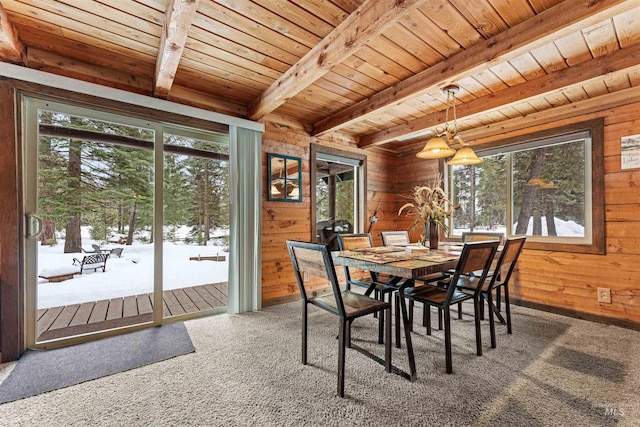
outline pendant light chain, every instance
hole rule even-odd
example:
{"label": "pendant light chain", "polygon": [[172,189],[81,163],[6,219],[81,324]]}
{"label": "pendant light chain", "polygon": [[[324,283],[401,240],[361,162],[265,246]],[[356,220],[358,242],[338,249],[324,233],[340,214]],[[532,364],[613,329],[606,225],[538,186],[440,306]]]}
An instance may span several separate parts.
{"label": "pendant light chain", "polygon": [[453,99],[453,133],[455,137],[457,134],[457,118],[456,107],[455,96],[454,96],[452,91],[449,91],[449,93]]}
{"label": "pendant light chain", "polygon": [[[445,124],[445,131],[449,132],[449,109],[450,105],[451,91],[449,90],[447,90],[447,101],[446,105]],[[454,106],[454,115],[455,113],[455,104]]]}

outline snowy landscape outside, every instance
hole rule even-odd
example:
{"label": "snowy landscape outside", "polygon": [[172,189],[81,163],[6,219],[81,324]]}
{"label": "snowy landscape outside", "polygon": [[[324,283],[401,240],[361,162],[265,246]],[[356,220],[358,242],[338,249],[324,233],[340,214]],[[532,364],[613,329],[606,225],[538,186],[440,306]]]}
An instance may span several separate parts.
{"label": "snowy landscape outside", "polygon": [[[90,229],[82,226],[83,248],[90,251],[95,243],[103,249],[123,248],[122,257],[110,256],[106,261],[106,272],[89,270],[75,276],[71,279],[60,282],[50,282],[42,278],[38,278],[38,309],[55,307],[153,292],[153,244],[143,243],[137,240],[131,245],[105,244],[90,238]],[[163,246],[163,289],[167,290],[200,285],[225,282],[228,280],[228,265],[229,257],[227,245],[222,237],[228,236],[228,230],[217,230],[212,234],[218,237],[212,239],[207,246],[182,243],[189,230],[186,226],[176,229],[176,242],[164,241]],[[59,239],[55,246],[38,246],[38,276],[62,274],[73,271],[80,271],[79,265],[73,266],[73,258],[81,260],[85,253],[63,253],[64,239]],[[194,261],[189,257],[224,256],[226,261]]]}
{"label": "snowy landscape outside", "polygon": [[[584,227],[574,221],[565,221],[556,217],[554,220],[557,233],[558,236],[569,237],[584,237]],[[505,234],[506,227],[501,225],[491,228],[480,227],[474,228],[475,232],[489,231],[494,232],[499,232]],[[526,233],[527,237],[533,235],[533,218],[530,218]],[[541,218],[542,228],[542,236],[548,236],[546,218]],[[455,228],[453,234],[456,236],[460,236],[464,232],[469,232],[469,228]],[[517,227],[517,222],[513,227],[514,232]]]}

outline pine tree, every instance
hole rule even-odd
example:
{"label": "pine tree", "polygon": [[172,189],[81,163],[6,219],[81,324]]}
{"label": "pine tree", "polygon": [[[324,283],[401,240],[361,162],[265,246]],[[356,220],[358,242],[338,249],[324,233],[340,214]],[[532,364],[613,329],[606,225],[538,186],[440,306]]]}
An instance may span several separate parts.
{"label": "pine tree", "polygon": [[504,225],[506,222],[507,178],[506,171],[506,157],[502,155],[486,157],[484,162],[476,168],[479,172],[480,178],[477,185],[477,207],[479,211],[479,223],[487,226],[492,229],[499,225]]}

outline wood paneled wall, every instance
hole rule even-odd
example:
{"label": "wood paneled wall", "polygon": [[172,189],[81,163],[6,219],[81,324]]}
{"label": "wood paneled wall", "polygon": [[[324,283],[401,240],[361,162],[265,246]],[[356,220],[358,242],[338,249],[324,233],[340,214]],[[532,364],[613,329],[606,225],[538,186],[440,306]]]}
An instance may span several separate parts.
{"label": "wood paneled wall", "polygon": [[[395,183],[396,157],[379,152],[365,151],[357,148],[354,141],[329,137],[321,139],[309,136],[309,132],[301,125],[280,119],[279,121],[265,121],[265,132],[263,138],[263,180],[266,186],[267,174],[266,158],[268,153],[278,153],[302,158],[303,201],[299,203],[267,201],[266,192],[263,193],[262,276],[262,301],[265,306],[299,298],[297,285],[285,241],[289,239],[310,241],[312,237],[311,233],[310,174],[310,147],[312,143],[367,155],[367,219],[377,210],[378,221],[371,230],[374,237],[374,244],[381,244],[379,230],[396,230],[396,198]],[[326,290],[328,283],[311,282],[309,287],[320,293]],[[338,268],[339,278],[342,271]]]}
{"label": "wood paneled wall", "polygon": [[406,211],[400,216],[396,215],[401,206],[409,202],[413,202],[412,195],[414,187],[427,185],[432,186],[436,183],[441,176],[439,168],[443,166],[443,161],[435,160],[426,160],[418,158],[412,154],[398,158],[397,175],[397,187],[395,213],[398,230],[405,230],[409,231],[411,241],[415,242],[419,240],[423,230],[418,226],[412,230],[411,228],[416,216],[407,216]]}
{"label": "wood paneled wall", "polygon": [[[605,118],[604,141],[606,255],[596,255],[565,252],[542,251],[525,249],[520,259],[511,289],[511,297],[525,302],[557,308],[561,312],[596,315],[625,321],[640,322],[640,189],[640,169],[621,170],[620,137],[640,134],[640,105],[632,104],[595,113],[568,120],[560,120],[540,127],[518,130],[518,134],[529,133],[601,117]],[[400,194],[409,194],[414,180],[423,182],[433,178],[433,161],[429,164],[408,155],[398,159],[398,190]],[[597,287],[611,288],[612,304],[606,304],[597,302]],[[398,222],[398,230],[407,229],[412,223],[401,217]],[[398,207],[405,203],[405,199],[398,199]],[[500,136],[507,139],[516,132]],[[486,139],[478,143],[490,142]]]}

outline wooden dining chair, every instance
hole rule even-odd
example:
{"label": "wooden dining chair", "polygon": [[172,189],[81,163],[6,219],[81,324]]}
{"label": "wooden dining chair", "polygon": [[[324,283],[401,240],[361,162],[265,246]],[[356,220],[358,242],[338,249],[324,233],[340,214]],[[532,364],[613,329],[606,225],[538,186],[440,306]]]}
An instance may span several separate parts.
{"label": "wooden dining chair", "polygon": [[405,246],[411,244],[410,240],[409,235],[407,231],[386,231],[380,233],[382,240],[384,246]]}
{"label": "wooden dining chair", "polygon": [[476,231],[472,232],[462,232],[462,242],[471,242],[493,240],[498,240],[500,245],[504,244],[504,240],[505,236],[503,232],[493,232],[483,231],[479,232]]}
{"label": "wooden dining chair", "polygon": [[[391,304],[393,292],[399,288],[400,283],[391,283],[389,279],[384,279],[377,273],[373,272],[369,272],[369,277],[357,279],[353,279],[349,267],[344,266],[347,288],[348,290],[352,285],[366,288],[370,288],[373,283],[374,287],[374,297],[384,301],[389,294],[389,301]],[[370,233],[356,233],[352,234],[338,234],[338,244],[341,251],[369,248],[373,247],[373,241]],[[383,332],[385,317],[383,313],[379,318],[380,323],[379,328],[379,335],[378,342],[382,343],[384,339]],[[397,313],[399,301],[397,302],[395,307]]]}
{"label": "wooden dining chair", "polygon": [[[391,304],[386,302],[340,288],[331,254],[326,244],[321,244],[292,241],[286,241],[302,300],[302,364],[307,365],[307,353],[308,305],[311,304],[337,316],[340,320],[339,327],[338,381],[337,392],[340,397],[344,397],[345,369],[345,355],[347,347],[356,349],[374,360],[380,360],[375,356],[361,348],[352,344],[350,337],[350,325],[356,319],[374,313],[385,313],[388,319],[391,315]],[[330,281],[332,293],[327,295],[316,295],[311,291],[307,292],[304,274]],[[386,372],[391,372],[392,355],[391,350],[391,323],[387,321],[385,329],[385,350],[384,363]]]}
{"label": "wooden dining chair", "polygon": [[[359,233],[353,234],[338,234],[338,244],[340,251],[346,251],[373,247],[373,243],[371,235],[368,233]],[[367,288],[369,288],[373,282],[383,286],[384,282],[379,281],[377,273],[369,272],[371,276],[364,278],[356,279],[352,278],[350,268],[345,266],[344,269],[346,279],[347,289],[350,289],[351,285]],[[376,288],[376,292],[380,290]]]}
{"label": "wooden dining chair", "polygon": [[[453,275],[443,281],[439,282],[439,286],[427,285],[417,288],[407,290],[404,295],[411,301],[423,303],[426,311],[432,306],[442,310],[444,314],[444,323],[446,366],[446,373],[452,373],[451,326],[451,319],[450,306],[464,301],[473,300],[474,306],[474,314],[477,356],[482,355],[481,333],[479,313],[480,293],[498,246],[498,241],[479,242],[465,243],[459,260]],[[460,290],[456,284],[463,279],[476,288],[471,292]],[[431,335],[431,323],[427,321],[427,335]],[[481,270],[480,276],[468,274]]]}
{"label": "wooden dining chair", "polygon": [[[485,231],[477,232],[462,232],[461,239],[463,243],[483,241],[499,241],[499,245],[504,245],[504,234],[500,232],[493,232]],[[458,319],[462,319],[462,305],[461,302],[458,306]],[[495,259],[490,270],[487,276],[491,276],[495,270],[496,261],[495,263]],[[484,309],[481,305],[480,319],[484,321]]]}
{"label": "wooden dining chair", "polygon": [[[382,240],[384,246],[405,246],[411,244],[408,232],[406,231],[385,231],[387,232],[380,232]],[[449,275],[445,273],[433,273],[422,276],[415,279],[416,282],[429,283],[444,279]],[[409,324],[413,326],[413,301],[409,301]],[[442,314],[439,310],[439,329],[442,329]],[[423,314],[423,326],[426,326],[427,317],[426,310]]]}
{"label": "wooden dining chair", "polygon": [[[526,241],[526,236],[522,236],[506,239],[503,249],[499,256],[492,275],[486,279],[481,289],[481,298],[486,301],[489,309],[489,319],[491,343],[491,348],[496,348],[496,339],[494,313],[499,318],[502,323],[506,323],[508,335],[512,333],[512,328],[509,298],[508,285],[511,276]],[[494,304],[493,298],[494,290],[498,301],[502,289],[504,294],[506,322],[501,316],[498,303]],[[462,277],[458,282],[458,287],[464,291],[474,291],[474,285],[470,283],[468,278]]]}

